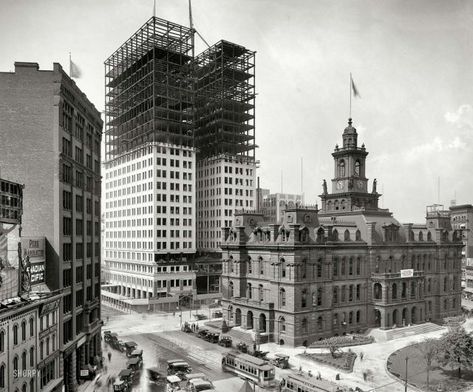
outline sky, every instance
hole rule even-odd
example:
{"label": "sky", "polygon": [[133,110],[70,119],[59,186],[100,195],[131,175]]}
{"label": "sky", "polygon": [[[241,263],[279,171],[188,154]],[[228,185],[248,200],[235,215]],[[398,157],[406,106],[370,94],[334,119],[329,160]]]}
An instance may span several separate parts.
{"label": "sky", "polygon": [[[336,144],[341,144],[341,136],[349,115],[349,76],[351,71],[360,96],[352,101],[353,126],[357,127],[359,144],[364,143],[369,154],[367,160],[367,178],[377,180],[381,207],[390,209],[401,222],[422,223],[425,219],[425,207],[438,202],[448,207],[454,198],[457,204],[473,203],[473,0],[192,0],[192,11],[196,30],[211,44],[223,39],[234,42],[256,51],[256,140],[261,186],[274,192],[299,193],[303,191],[307,203],[320,203],[323,178],[329,183],[334,174],[332,153]],[[153,15],[153,0],[0,0],[0,71],[14,71],[14,61],[38,62],[41,69],[52,69],[53,62],[60,62],[68,72],[69,52],[83,73],[77,83],[99,110],[104,108],[104,61]],[[156,16],[188,26],[188,0],[156,0]],[[207,47],[197,38],[196,54]]]}

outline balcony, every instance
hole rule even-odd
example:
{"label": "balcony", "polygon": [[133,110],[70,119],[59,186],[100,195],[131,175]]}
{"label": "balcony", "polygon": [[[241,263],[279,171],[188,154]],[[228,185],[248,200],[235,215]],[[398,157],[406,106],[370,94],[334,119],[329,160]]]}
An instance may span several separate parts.
{"label": "balcony", "polygon": [[236,297],[232,299],[233,305],[237,306],[238,305],[257,308],[267,310],[273,310],[274,308],[274,303],[272,302],[265,302],[264,300],[258,301],[260,300],[250,299],[246,297]]}

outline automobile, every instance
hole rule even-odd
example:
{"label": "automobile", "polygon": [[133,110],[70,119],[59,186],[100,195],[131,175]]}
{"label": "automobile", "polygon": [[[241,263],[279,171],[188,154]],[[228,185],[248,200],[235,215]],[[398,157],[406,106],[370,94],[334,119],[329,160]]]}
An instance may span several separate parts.
{"label": "automobile", "polygon": [[213,312],[212,315],[213,318],[221,318],[223,317],[223,313],[220,311],[215,311],[217,312]]}
{"label": "automobile", "polygon": [[188,322],[185,322],[183,326],[182,327],[182,331],[188,333],[189,333],[193,332],[191,327],[190,326]]}
{"label": "automobile", "polygon": [[131,354],[137,347],[138,346],[136,342],[132,341],[128,341],[124,343],[124,347],[126,352],[127,357],[129,357]]}
{"label": "automobile", "polygon": [[135,377],[137,377],[137,375],[139,372],[143,364],[142,360],[138,357],[134,357],[136,358],[131,358],[127,361],[126,365],[128,369],[132,370],[134,378]]}
{"label": "automobile", "polygon": [[289,356],[284,354],[276,353],[274,354],[276,358],[271,359],[270,362],[272,364],[277,367],[282,368],[280,369],[285,369],[289,368]]}
{"label": "automobile", "polygon": [[241,342],[237,344],[237,349],[242,352],[245,353],[249,352],[248,351],[248,345],[242,342]]}
{"label": "automobile", "polygon": [[157,383],[164,378],[160,371],[161,370],[157,367],[146,368],[147,376],[149,383]]}
{"label": "automobile", "polygon": [[266,360],[267,360],[267,354],[270,352],[264,352],[259,350],[255,350],[252,355],[258,358],[260,358]]}
{"label": "automobile", "polygon": [[[118,375],[118,379],[124,381],[127,386],[127,388],[131,387],[133,381],[133,377],[134,375],[131,369],[124,369],[120,371]],[[127,391],[130,389],[126,389]]]}
{"label": "automobile", "polygon": [[107,331],[103,331],[104,336],[104,340],[107,344],[109,342],[111,334],[111,331],[109,330],[105,330]]}
{"label": "automobile", "polygon": [[195,378],[191,380],[190,380],[188,384],[188,388],[189,392],[199,392],[209,390],[213,390],[214,388],[213,384],[208,380],[207,380],[200,378]]}
{"label": "automobile", "polygon": [[218,333],[214,333],[210,332],[205,336],[205,340],[209,341],[211,343],[218,343],[219,339],[219,335]]}
{"label": "automobile", "polygon": [[128,392],[130,389],[130,387],[124,380],[118,379],[114,382],[113,387],[113,391],[116,392]]}
{"label": "automobile", "polygon": [[232,345],[232,338],[228,336],[222,336],[218,342],[218,345],[225,347],[231,347]]}
{"label": "automobile", "polygon": [[208,317],[203,314],[195,314],[194,317],[198,320],[203,320],[208,319],[206,318]]}
{"label": "automobile", "polygon": [[130,359],[138,357],[142,362],[143,358],[143,350],[139,349],[134,349],[129,356]]}
{"label": "automobile", "polygon": [[205,339],[205,338],[209,332],[209,330],[205,329],[201,330],[200,329],[197,335],[200,339],[201,338]]}
{"label": "automobile", "polygon": [[117,349],[121,352],[125,352],[126,350],[125,342],[122,340],[117,340]]}
{"label": "automobile", "polygon": [[175,359],[173,360],[168,360],[167,363],[167,374],[170,375],[184,376],[186,373],[190,373],[192,372],[192,368],[190,367],[188,363],[181,359]]}

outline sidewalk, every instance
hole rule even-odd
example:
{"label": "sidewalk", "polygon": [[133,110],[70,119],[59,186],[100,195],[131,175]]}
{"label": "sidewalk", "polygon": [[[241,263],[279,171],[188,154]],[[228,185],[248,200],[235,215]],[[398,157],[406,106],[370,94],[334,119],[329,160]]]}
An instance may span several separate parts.
{"label": "sidewalk", "polygon": [[[127,358],[125,354],[113,349],[106,343],[102,342],[103,355],[104,359],[104,368],[96,375],[98,376],[100,375],[101,386],[100,387],[95,384],[96,376],[95,380],[85,382],[79,386],[79,392],[107,392],[113,390],[113,386],[108,386],[107,381],[108,377],[113,377],[117,378],[118,374],[121,370],[126,368]],[[109,352],[111,352],[111,359],[109,362],[108,355]]]}

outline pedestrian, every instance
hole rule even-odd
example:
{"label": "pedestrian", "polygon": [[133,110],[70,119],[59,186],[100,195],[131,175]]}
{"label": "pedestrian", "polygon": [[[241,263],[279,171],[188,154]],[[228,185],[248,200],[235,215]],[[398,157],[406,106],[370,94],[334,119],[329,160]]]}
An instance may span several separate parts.
{"label": "pedestrian", "polygon": [[363,371],[363,378],[366,383],[367,380],[367,372],[365,371]]}
{"label": "pedestrian", "polygon": [[360,360],[363,361],[364,355],[364,353],[362,352],[360,352]]}
{"label": "pedestrian", "polygon": [[111,361],[112,352],[111,354],[110,350],[107,354],[109,362]]}

